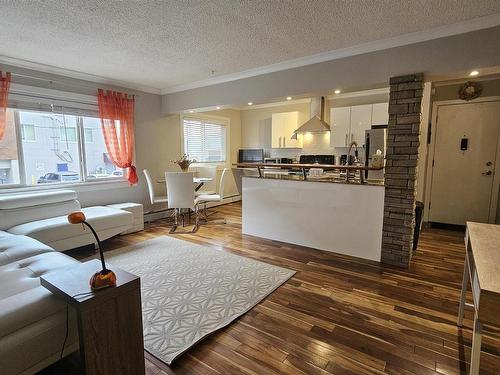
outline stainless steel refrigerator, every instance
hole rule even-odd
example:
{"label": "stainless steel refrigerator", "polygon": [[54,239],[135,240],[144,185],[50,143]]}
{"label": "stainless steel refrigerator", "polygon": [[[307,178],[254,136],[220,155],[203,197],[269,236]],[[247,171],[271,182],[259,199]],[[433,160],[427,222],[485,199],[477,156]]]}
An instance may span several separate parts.
{"label": "stainless steel refrigerator", "polygon": [[[372,155],[376,153],[377,150],[381,150],[384,157],[384,163],[385,165],[385,160],[387,132],[387,128],[373,128],[365,131],[365,165],[370,167]],[[372,171],[365,171],[365,177],[369,179],[384,179],[384,169],[380,170]]]}

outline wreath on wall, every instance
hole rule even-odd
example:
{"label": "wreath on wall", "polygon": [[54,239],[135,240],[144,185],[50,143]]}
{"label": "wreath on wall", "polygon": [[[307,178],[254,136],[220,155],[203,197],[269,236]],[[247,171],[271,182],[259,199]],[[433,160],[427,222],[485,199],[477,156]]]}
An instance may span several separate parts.
{"label": "wreath on wall", "polygon": [[463,100],[469,101],[476,98],[480,96],[482,92],[482,85],[478,82],[474,82],[468,81],[461,86],[459,90],[459,98]]}

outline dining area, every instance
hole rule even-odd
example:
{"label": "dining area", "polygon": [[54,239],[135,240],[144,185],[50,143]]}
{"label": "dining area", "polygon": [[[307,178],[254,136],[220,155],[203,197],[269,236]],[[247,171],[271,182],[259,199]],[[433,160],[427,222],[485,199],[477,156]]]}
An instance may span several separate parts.
{"label": "dining area", "polygon": [[[181,172],[165,171],[162,177],[153,180],[149,170],[144,169],[143,173],[147,184],[149,199],[152,209],[151,214],[164,213],[166,212],[169,218],[173,218],[173,222],[169,232],[177,234],[190,233],[196,233],[201,225],[226,224],[226,219],[209,219],[216,211],[209,210],[208,206],[222,202],[224,198],[224,185],[228,172],[227,168],[223,169],[218,180],[217,176],[218,172],[216,165],[198,166],[187,166],[183,169],[181,165]],[[156,193],[161,190],[161,194]]]}

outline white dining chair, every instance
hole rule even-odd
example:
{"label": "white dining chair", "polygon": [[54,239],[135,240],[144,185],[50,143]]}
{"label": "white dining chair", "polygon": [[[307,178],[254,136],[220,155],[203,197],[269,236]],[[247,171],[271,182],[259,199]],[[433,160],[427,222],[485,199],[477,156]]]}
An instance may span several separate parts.
{"label": "white dining chair", "polygon": [[176,232],[179,233],[193,233],[197,231],[199,227],[199,222],[198,207],[199,199],[195,196],[193,180],[194,176],[194,172],[166,172],[165,176],[168,194],[168,200],[169,208],[175,209],[174,224],[169,233],[175,233],[178,227],[179,215],[182,209],[187,209],[195,211],[195,224],[192,230],[188,232]]}
{"label": "white dining chair", "polygon": [[[156,213],[163,212],[168,210],[168,200],[167,196],[158,196],[155,194],[153,182],[150,175],[149,170],[145,169],[144,168],[143,173],[146,179],[148,189],[148,193],[150,202],[152,209],[149,213]],[[163,205],[165,207],[156,211],[154,207],[159,205]]]}
{"label": "white dining chair", "polygon": [[[207,203],[212,202],[222,202],[224,198],[224,185],[228,170],[226,167],[222,172],[221,177],[219,183],[218,190],[217,194],[202,194],[197,196],[198,204],[204,204],[204,220],[208,221],[208,218],[206,214],[207,209],[206,207]],[[225,218],[221,220],[223,224],[227,224],[227,220]],[[211,223],[215,223],[217,221],[211,221]]]}
{"label": "white dining chair", "polygon": [[207,195],[216,194],[216,182],[217,166],[200,166],[193,169],[197,171],[197,177],[202,178],[210,178],[212,181],[206,181],[203,185],[199,190],[195,192],[195,195]]}

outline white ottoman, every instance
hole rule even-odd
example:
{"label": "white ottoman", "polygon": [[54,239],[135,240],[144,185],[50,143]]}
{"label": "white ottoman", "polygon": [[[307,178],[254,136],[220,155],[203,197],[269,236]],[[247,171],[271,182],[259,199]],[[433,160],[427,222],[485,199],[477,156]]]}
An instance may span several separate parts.
{"label": "white ottoman", "polygon": [[117,204],[107,205],[109,207],[122,210],[127,211],[133,214],[133,224],[131,228],[119,234],[125,234],[132,233],[144,230],[144,222],[143,205],[136,203],[119,203]]}

